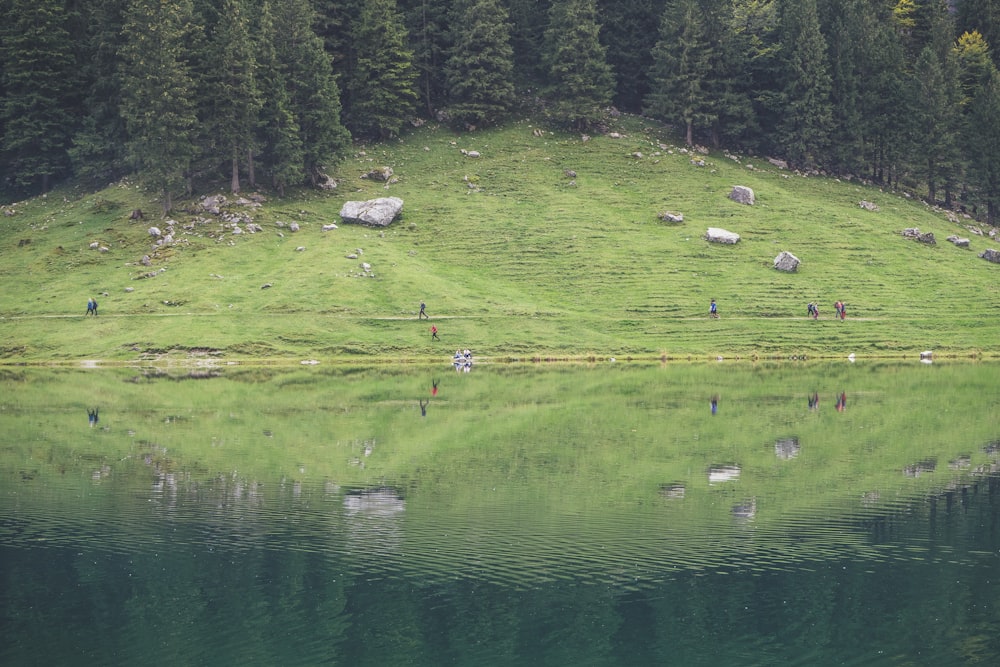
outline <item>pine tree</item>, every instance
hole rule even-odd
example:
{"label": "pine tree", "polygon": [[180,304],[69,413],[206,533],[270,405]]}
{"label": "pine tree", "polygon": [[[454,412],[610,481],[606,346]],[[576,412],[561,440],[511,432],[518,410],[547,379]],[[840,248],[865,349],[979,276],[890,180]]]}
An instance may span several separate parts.
{"label": "pine tree", "polygon": [[233,193],[240,192],[240,165],[242,161],[251,172],[254,135],[262,102],[256,79],[257,64],[251,39],[249,21],[244,0],[222,0],[220,16],[213,37],[213,63],[208,76],[212,105],[211,123],[224,155],[230,163],[230,188]]}
{"label": "pine tree", "polygon": [[413,66],[417,73],[416,87],[425,113],[432,117],[436,109],[444,104],[447,97],[448,84],[446,80],[445,65],[452,47],[453,30],[462,26],[461,20],[451,20],[460,14],[462,2],[452,4],[433,0],[401,0],[400,7],[404,13],[410,46],[413,53]]}
{"label": "pine tree", "polygon": [[330,57],[324,50],[322,41],[313,30],[314,17],[308,0],[283,0],[272,8],[277,44],[277,57],[282,69],[289,100],[288,110],[293,114],[298,131],[305,175],[314,186],[322,179],[326,170],[331,169],[342,159],[350,142],[350,136],[341,121],[340,92],[333,73]]}
{"label": "pine tree", "polygon": [[946,76],[946,65],[941,62],[931,45],[922,50],[915,67],[913,113],[910,121],[913,127],[911,151],[914,171],[926,181],[929,202],[936,203],[937,187],[945,182],[949,173],[955,169],[957,160],[955,132],[959,126],[957,114],[958,104],[954,78]]}
{"label": "pine tree", "polygon": [[987,212],[987,222],[992,225],[997,225],[1000,211],[1000,73],[993,69],[986,84],[978,90],[970,106],[967,143],[967,151],[969,158],[969,177],[972,184],[977,190],[979,200],[986,204]]}
{"label": "pine tree", "polygon": [[280,196],[284,196],[286,187],[306,181],[305,162],[299,126],[292,108],[291,98],[286,85],[286,69],[278,58],[276,47],[279,40],[269,2],[265,0],[260,8],[256,34],[256,50],[259,76],[258,81],[262,102],[257,129],[257,145],[260,149],[264,169],[269,173],[272,186],[277,190]]}
{"label": "pine tree", "polygon": [[173,209],[172,194],[190,177],[190,166],[195,155],[194,137],[197,119],[191,96],[195,83],[186,57],[196,29],[192,22],[192,6],[189,0],[131,0],[127,9],[124,32],[129,37],[121,49],[122,112],[129,135],[127,145],[129,156],[139,175],[161,193],[164,215]]}
{"label": "pine tree", "polygon": [[716,119],[711,112],[705,92],[710,63],[710,49],[701,20],[702,14],[696,0],[675,0],[665,9],[660,26],[660,38],[652,50],[651,90],[646,100],[645,113],[669,121],[681,122],[685,130],[685,141],[690,147],[694,142],[694,126],[707,127]]}
{"label": "pine tree", "polygon": [[829,130],[832,120],[830,97],[831,82],[827,67],[826,42],[819,28],[816,0],[782,0],[781,13],[781,40],[784,75],[781,99],[782,109],[778,129],[778,144],[789,161],[799,166],[811,167],[821,163],[826,156],[825,152],[829,144]]}
{"label": "pine tree", "polygon": [[0,159],[5,177],[15,184],[31,191],[47,191],[52,178],[67,174],[69,169],[68,147],[78,125],[74,113],[79,104],[78,80],[76,74],[75,44],[70,38],[68,27],[69,17],[61,1],[55,0],[7,0],[0,15],[0,59],[3,63],[2,76],[3,97],[0,101],[0,128],[4,129],[0,142]]}
{"label": "pine tree", "polygon": [[395,0],[367,0],[352,28],[353,48],[353,70],[348,72],[345,114],[348,127],[354,135],[368,138],[385,139],[398,134],[405,121],[413,112],[417,98],[415,89],[416,71],[413,67],[413,54],[407,47],[407,33],[401,15],[397,12]]}
{"label": "pine tree", "polygon": [[454,29],[454,43],[446,67],[448,87],[450,95],[449,113],[454,121],[470,127],[493,124],[510,110],[514,101],[514,87],[512,79],[513,59],[507,13],[498,0],[468,0]]}
{"label": "pine tree", "polygon": [[128,171],[125,124],[120,112],[121,102],[121,88],[118,53],[125,40],[123,25],[126,0],[95,0],[83,6],[86,34],[81,37],[84,55],[81,70],[85,82],[81,89],[86,91],[82,107],[83,113],[82,126],[75,135],[69,151],[75,176],[94,185],[104,185]]}
{"label": "pine tree", "polygon": [[514,50],[515,76],[519,85],[529,89],[537,86],[548,77],[545,55],[546,46],[545,33],[548,24],[552,0],[505,0],[512,26],[511,43]]}
{"label": "pine tree", "polygon": [[599,27],[594,0],[557,0],[550,9],[550,23],[545,40],[548,47],[547,60],[549,72],[547,97],[550,103],[549,112],[553,120],[558,124],[580,130],[597,125],[604,117],[614,92],[614,77],[606,58],[606,51],[599,41]]}
{"label": "pine tree", "polygon": [[601,42],[607,46],[607,59],[616,79],[616,89],[613,102],[622,111],[637,112],[641,111],[644,100],[650,91],[649,66],[652,50],[659,35],[648,27],[659,24],[666,0],[598,0],[599,19],[602,25]]}

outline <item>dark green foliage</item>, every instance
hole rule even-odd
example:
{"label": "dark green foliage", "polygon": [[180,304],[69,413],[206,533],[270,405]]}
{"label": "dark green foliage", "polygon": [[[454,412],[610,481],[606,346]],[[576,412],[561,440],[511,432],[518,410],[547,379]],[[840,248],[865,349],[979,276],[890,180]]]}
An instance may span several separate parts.
{"label": "dark green foliage", "polygon": [[579,130],[597,126],[604,117],[614,92],[614,77],[606,58],[606,51],[599,39],[600,28],[594,0],[559,0],[550,7],[550,22],[545,38],[548,49],[549,86],[547,92],[550,118],[557,124]]}
{"label": "dark green foliage", "polygon": [[829,131],[832,121],[832,110],[830,100],[831,82],[827,67],[826,41],[820,31],[815,0],[781,0],[781,45],[783,52],[783,87],[779,98],[781,106],[776,138],[776,144],[791,163],[800,166],[812,167],[823,162],[829,142]]}
{"label": "dark green foliage", "polygon": [[187,55],[197,30],[193,23],[192,4],[187,0],[130,0],[126,14],[124,31],[128,38],[120,50],[123,93],[122,112],[129,135],[127,146],[129,157],[135,167],[153,187],[161,193],[164,214],[172,209],[172,195],[187,179],[196,153],[195,144],[197,124],[196,110],[192,96],[197,87]]}
{"label": "dark green foliage", "polygon": [[995,65],[1000,67],[1000,2],[996,0],[958,0],[957,5],[957,31],[961,33],[974,31],[979,32],[989,46]]}
{"label": "dark green foliage", "polygon": [[430,0],[404,0],[399,4],[405,15],[405,21],[409,36],[409,43],[413,52],[413,65],[418,73],[417,84],[420,100],[426,114],[431,117],[437,108],[446,101],[448,84],[445,79],[445,63],[452,45],[452,30],[448,27],[456,24],[451,21],[461,4],[454,8],[451,3]]}
{"label": "dark green foliage", "polygon": [[616,83],[614,102],[619,109],[629,112],[639,112],[650,89],[649,68],[651,53],[657,39],[657,33],[649,28],[658,25],[663,14],[664,0],[598,0],[598,6],[601,25],[601,43],[607,47],[607,61],[615,73]]}
{"label": "dark green foliage", "polygon": [[234,193],[240,192],[240,168],[241,160],[249,169],[254,135],[262,101],[256,78],[257,65],[254,54],[254,46],[251,40],[249,19],[244,0],[222,0],[220,17],[212,41],[214,67],[209,72],[212,113],[209,120],[219,143],[219,157],[229,159],[231,166],[230,190]]}
{"label": "dark green foliage", "polygon": [[52,178],[63,176],[69,169],[68,147],[79,122],[74,112],[80,101],[74,44],[70,37],[68,13],[60,0],[5,0],[0,13],[0,55],[3,97],[0,101],[0,158],[4,180],[29,192],[46,191]]}
{"label": "dark green foliage", "polygon": [[702,12],[696,0],[673,0],[665,10],[660,26],[660,38],[652,51],[651,88],[645,104],[645,113],[669,122],[680,123],[684,129],[686,144],[693,145],[694,125],[705,128],[716,120],[711,110],[706,92],[710,66],[711,50],[702,21]]}
{"label": "dark green foliage", "polygon": [[505,115],[514,104],[513,63],[513,51],[510,45],[510,33],[506,11],[498,0],[468,0],[453,29],[454,43],[446,68],[450,102],[448,111],[453,121],[468,126],[481,126],[494,123]]}
{"label": "dark green foliage", "polygon": [[413,55],[407,44],[407,33],[402,17],[397,10],[395,0],[367,0],[351,30],[353,70],[347,76],[345,115],[347,126],[355,136],[376,139],[383,139],[398,134],[404,123],[413,112],[417,98],[415,84],[417,72],[413,67]]}
{"label": "dark green foliage", "polygon": [[987,220],[990,224],[997,224],[1000,211],[1000,74],[993,68],[987,83],[980,88],[972,100],[969,115],[969,132],[967,142],[967,150],[969,158],[969,174],[972,185],[978,189],[978,199],[986,204]]}
{"label": "dark green foliage", "polygon": [[[270,73],[275,82],[283,82],[288,98],[288,108],[298,129],[298,141],[294,142],[301,146],[302,168],[306,177],[314,184],[322,180],[322,174],[334,167],[343,155],[350,141],[350,136],[342,124],[339,91],[333,72],[329,55],[324,51],[322,41],[312,29],[313,15],[308,0],[283,0],[272,7],[274,19],[274,41],[278,71]],[[296,169],[290,165],[271,165],[281,170]],[[281,121],[285,132],[289,127],[286,121]]]}

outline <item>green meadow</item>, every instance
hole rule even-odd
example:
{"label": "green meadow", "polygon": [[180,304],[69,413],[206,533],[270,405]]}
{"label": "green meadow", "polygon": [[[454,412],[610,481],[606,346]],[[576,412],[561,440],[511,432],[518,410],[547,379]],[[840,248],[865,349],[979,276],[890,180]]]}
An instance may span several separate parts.
{"label": "green meadow", "polygon": [[[198,209],[199,192],[172,212],[174,243],[155,248],[148,227],[167,228],[155,199],[138,184],[124,180],[96,193],[66,187],[35,199],[5,205],[0,220],[0,361],[7,363],[188,363],[204,359],[242,363],[430,362],[470,347],[480,361],[841,357],[909,358],[927,349],[939,357],[990,358],[1000,353],[1000,267],[976,256],[999,243],[969,230],[975,221],[947,215],[905,195],[850,181],[781,171],[762,157],[688,153],[663,127],[639,117],[621,117],[612,130],[620,136],[557,134],[525,120],[496,129],[462,135],[433,124],[413,129],[397,141],[356,147],[335,173],[339,186],[331,192],[299,191],[283,199],[265,193],[261,207],[229,204],[224,213],[249,216],[263,231],[237,234],[222,219]],[[338,214],[343,202],[386,196],[404,199],[403,214],[385,230],[342,224]],[[709,244],[703,237],[708,227],[721,227],[742,235],[737,245]],[[796,273],[776,272],[772,260],[783,250],[802,260]],[[756,205],[740,205],[727,197],[735,184],[754,189]],[[936,235],[937,245],[918,244],[900,233],[911,226]],[[389,184],[361,176],[383,165],[395,172]],[[961,249],[944,240],[950,234],[971,238],[971,248]],[[84,318],[88,296],[99,299],[99,317]],[[833,303],[841,299],[847,306],[847,321],[834,320]],[[683,223],[664,222],[658,215],[666,210],[683,214]],[[819,321],[805,316],[808,302],[820,305]],[[721,318],[707,318],[710,299],[718,301]],[[432,320],[416,319],[421,300]],[[137,207],[147,214],[141,222],[128,219]],[[860,208],[862,199],[878,205],[877,212]],[[431,324],[438,327],[441,341],[430,340]]]}

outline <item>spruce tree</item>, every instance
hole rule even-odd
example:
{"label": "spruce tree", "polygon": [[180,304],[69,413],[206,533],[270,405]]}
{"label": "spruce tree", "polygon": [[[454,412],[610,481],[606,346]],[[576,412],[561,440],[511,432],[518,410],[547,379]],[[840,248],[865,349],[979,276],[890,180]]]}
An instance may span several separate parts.
{"label": "spruce tree", "polygon": [[514,101],[514,85],[512,80],[513,51],[510,45],[510,31],[506,11],[498,0],[467,0],[453,31],[453,46],[446,67],[448,88],[450,93],[448,112],[454,121],[467,126],[481,126],[495,123],[511,109]]}
{"label": "spruce tree", "polygon": [[222,0],[218,21],[212,40],[212,59],[207,78],[210,84],[207,88],[210,94],[212,112],[209,120],[221,152],[230,167],[230,191],[236,193],[240,192],[240,164],[245,165],[249,175],[251,171],[254,135],[262,102],[256,79],[257,65],[250,33],[250,22],[245,0]]}
{"label": "spruce tree", "polygon": [[548,48],[547,61],[549,73],[547,95],[550,117],[558,124],[577,130],[582,130],[598,125],[605,116],[605,110],[610,105],[614,91],[614,76],[606,58],[606,51],[599,41],[600,26],[597,20],[595,0],[558,0],[551,5],[550,22],[545,39]]}
{"label": "spruce tree", "polygon": [[946,75],[946,64],[941,62],[932,46],[926,46],[921,52],[915,67],[912,81],[914,104],[910,120],[913,128],[911,145],[913,170],[925,181],[929,200],[932,204],[936,202],[938,187],[947,181],[950,173],[957,169],[956,138],[955,132],[959,125],[957,113],[958,99],[955,79]]}
{"label": "spruce tree", "polygon": [[80,71],[85,82],[81,89],[86,92],[82,107],[83,115],[81,127],[73,138],[73,143],[69,150],[74,176],[93,185],[101,186],[127,172],[128,168],[125,149],[126,137],[125,125],[120,112],[121,98],[118,52],[125,38],[123,31],[123,17],[126,0],[95,0],[82,8],[86,31],[81,37],[84,57]]}
{"label": "spruce tree", "polygon": [[413,67],[413,55],[407,45],[407,34],[402,17],[397,10],[395,0],[367,0],[352,27],[353,67],[348,73],[345,112],[347,126],[355,136],[376,139],[385,139],[398,134],[406,120],[414,111],[417,95],[415,89],[416,71]]}
{"label": "spruce tree", "polygon": [[302,167],[310,183],[318,184],[327,169],[332,169],[342,158],[350,143],[350,136],[341,121],[341,106],[339,90],[333,73],[330,56],[324,51],[323,42],[313,30],[314,17],[308,0],[283,0],[272,8],[275,29],[277,53],[289,98],[289,110],[293,115],[297,126],[303,161]]}
{"label": "spruce tree", "polygon": [[970,105],[966,150],[969,158],[969,178],[972,185],[977,191],[978,200],[986,205],[986,221],[992,225],[997,225],[1000,212],[1000,74],[995,68],[991,71],[987,82],[977,92]]}
{"label": "spruce tree", "polygon": [[416,87],[425,113],[431,117],[438,107],[446,103],[448,85],[446,80],[445,65],[452,46],[453,29],[461,28],[461,23],[451,20],[459,17],[463,3],[450,3],[439,0],[402,0],[399,5],[404,14],[406,26],[413,55],[413,66],[417,73]]}
{"label": "spruce tree", "polygon": [[701,20],[702,14],[697,0],[675,0],[665,9],[660,26],[660,38],[652,50],[651,87],[644,109],[647,114],[671,122],[680,122],[685,131],[685,143],[690,147],[694,142],[694,127],[707,128],[714,120],[705,91],[710,63],[710,49]]}
{"label": "spruce tree", "polygon": [[52,178],[67,175],[70,164],[68,153],[71,138],[77,128],[77,110],[80,100],[74,45],[69,33],[69,16],[60,0],[7,0],[0,15],[0,54],[3,96],[0,100],[0,163],[6,179],[30,192],[47,191]]}
{"label": "spruce tree", "polygon": [[258,83],[262,101],[257,128],[257,139],[255,143],[259,148],[263,168],[270,176],[271,184],[283,197],[288,186],[305,182],[306,178],[304,153],[301,136],[286,82],[286,69],[279,59],[276,47],[279,41],[269,1],[264,0],[260,9],[255,37],[258,69]]}
{"label": "spruce tree", "polygon": [[130,159],[142,178],[161,194],[164,215],[173,209],[173,193],[185,184],[195,152],[194,140],[197,118],[191,97],[195,84],[186,54],[196,29],[192,22],[192,6],[189,0],[130,0],[126,13],[124,33],[129,37],[121,48],[122,113],[128,132],[127,148]]}
{"label": "spruce tree", "polygon": [[650,91],[649,64],[652,50],[658,38],[658,34],[649,27],[658,25],[663,14],[664,0],[598,0],[599,19],[602,26],[601,41],[607,48],[607,59],[616,79],[616,87],[613,103],[621,110],[636,113],[641,111],[644,100]]}
{"label": "spruce tree", "polygon": [[781,116],[778,127],[777,144],[791,163],[803,167],[812,167],[823,162],[829,143],[829,130],[832,119],[830,99],[831,80],[829,75],[825,40],[819,28],[816,0],[782,0],[781,13],[781,38],[783,73],[783,86],[781,92]]}

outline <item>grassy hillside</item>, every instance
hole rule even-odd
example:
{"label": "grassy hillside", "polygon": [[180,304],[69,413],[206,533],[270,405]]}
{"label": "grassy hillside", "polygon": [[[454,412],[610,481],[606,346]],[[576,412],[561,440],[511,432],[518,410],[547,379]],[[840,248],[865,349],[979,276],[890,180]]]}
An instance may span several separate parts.
{"label": "grassy hillside", "polygon": [[[620,137],[552,134],[524,121],[469,135],[425,125],[396,142],[360,147],[339,169],[336,191],[269,199],[259,208],[231,205],[227,213],[249,215],[264,231],[236,235],[223,219],[197,210],[197,200],[181,203],[193,212],[174,212],[175,243],[155,250],[147,229],[168,226],[155,215],[139,223],[128,220],[133,208],[156,212],[160,206],[138,186],[124,182],[97,193],[65,191],[6,207],[0,223],[0,358],[7,363],[93,359],[120,361],[217,357],[234,360],[439,360],[461,346],[495,361],[541,358],[761,356],[909,356],[924,349],[955,356],[995,356],[1000,350],[1000,266],[976,257],[994,242],[916,201],[860,184],[783,172],[762,159],[688,154],[659,126],[639,118],[623,118],[614,129]],[[405,200],[403,216],[383,230],[341,224],[338,213],[344,201],[394,195]],[[736,246],[709,244],[702,237],[708,227],[723,227],[743,236]],[[772,259],[784,249],[803,260],[796,274],[777,273]],[[726,197],[734,185],[750,186],[757,195],[754,207],[737,204]],[[932,247],[900,236],[906,226],[935,233],[939,243]],[[395,170],[389,185],[359,176],[382,165]],[[972,249],[959,249],[944,240],[951,233],[972,238]],[[656,214],[668,210],[683,213],[683,223],[663,223]],[[98,318],[84,318],[89,295],[101,302]],[[832,303],[847,303],[848,320],[834,321]],[[431,323],[415,319],[420,300],[426,301]],[[820,320],[805,317],[810,300],[820,304]],[[721,318],[707,318],[709,300],[718,300]],[[441,342],[430,341],[429,324],[439,327]],[[859,208],[861,199],[878,204],[878,212]]]}

